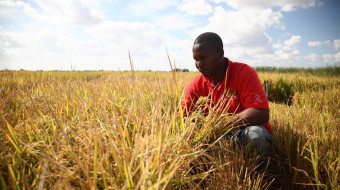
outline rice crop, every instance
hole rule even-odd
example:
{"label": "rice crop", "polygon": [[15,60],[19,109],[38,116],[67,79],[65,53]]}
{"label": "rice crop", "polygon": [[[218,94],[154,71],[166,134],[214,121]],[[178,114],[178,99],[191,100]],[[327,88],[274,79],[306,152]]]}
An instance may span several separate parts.
{"label": "rice crop", "polygon": [[216,115],[212,109],[206,118],[199,110],[189,118],[185,118],[179,104],[184,87],[197,73],[144,72],[140,71],[126,72],[88,71],[0,71],[0,189],[199,189],[340,189],[340,139],[339,135],[340,111],[340,73],[329,75],[316,75],[314,71],[285,72],[260,70],[259,74],[261,81],[269,81],[270,86],[269,91],[271,123],[273,130],[273,152],[267,167],[261,171],[256,170],[256,156],[244,147],[234,147],[223,134],[235,127],[233,117],[227,114]]}

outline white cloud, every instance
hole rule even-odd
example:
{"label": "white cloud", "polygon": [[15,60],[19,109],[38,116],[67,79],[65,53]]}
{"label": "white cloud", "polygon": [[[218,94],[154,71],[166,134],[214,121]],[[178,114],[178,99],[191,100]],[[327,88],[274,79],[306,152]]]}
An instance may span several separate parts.
{"label": "white cloud", "polygon": [[153,22],[154,23],[158,26],[170,31],[177,30],[186,30],[195,26],[197,26],[197,22],[198,23],[194,18],[188,16],[181,13],[170,13],[172,14],[163,15],[158,17],[152,18]]}
{"label": "white cloud", "polygon": [[[6,23],[6,19],[9,18],[15,19],[22,15],[17,13],[23,12],[22,11],[21,8],[22,6],[19,4],[22,2],[16,1],[10,1],[6,0],[8,1],[0,1],[0,18],[3,20],[0,22],[5,21]],[[2,22],[1,24],[3,24]]]}
{"label": "white cloud", "polygon": [[338,52],[334,55],[335,59],[335,64],[338,64],[339,66],[340,62],[340,52]]}
{"label": "white cloud", "polygon": [[135,0],[137,1],[133,1],[130,3],[128,5],[129,10],[134,14],[138,16],[150,14],[167,9],[168,8],[176,5],[178,2],[177,0],[169,1],[150,0]]}
{"label": "white cloud", "polygon": [[215,9],[214,14],[208,19],[209,23],[203,27],[197,27],[192,34],[195,38],[199,34],[203,32],[210,31],[218,33],[223,39],[225,45],[230,47],[239,46],[243,47],[247,46],[254,47],[266,45],[272,40],[266,33],[266,29],[270,27],[275,26],[281,25],[281,20],[282,16],[279,12],[275,12],[270,9],[260,10],[248,9],[244,9],[236,11],[227,11],[218,5]]}
{"label": "white cloud", "polygon": [[[21,41],[25,40],[25,36],[16,32],[0,32],[0,63],[4,61],[2,60],[8,60],[9,56],[8,55],[9,50],[14,49],[22,48],[24,46]],[[13,56],[18,56],[19,54],[15,55]]]}
{"label": "white cloud", "polygon": [[296,59],[295,57],[299,54],[299,50],[296,49],[291,51],[277,50],[275,53],[275,54],[279,60],[290,61]]}
{"label": "white cloud", "polygon": [[0,33],[0,48],[8,47],[12,46],[11,40],[12,41],[13,41],[9,36],[4,33]]}
{"label": "white cloud", "polygon": [[[172,57],[176,59],[177,65],[187,69],[190,65],[185,63],[191,63],[191,54],[183,55],[186,49],[190,52],[191,48],[187,40],[179,40],[166,34],[157,26],[149,22],[130,22],[126,21],[114,22],[103,18],[92,24],[91,22],[78,27],[81,23],[71,19],[71,15],[77,16],[82,15],[85,20],[85,13],[89,13],[88,16],[95,15],[97,9],[88,9],[88,12],[84,11],[76,11],[87,6],[75,6],[71,3],[61,6],[59,2],[39,1],[35,6],[22,2],[12,4],[11,6],[23,9],[33,20],[31,24],[40,27],[30,27],[30,31],[18,32],[8,32],[0,34],[0,60],[2,67],[16,69],[20,68],[29,69],[69,69],[71,61],[79,69],[119,69],[124,70],[129,68],[128,50],[130,50],[136,69],[170,70],[165,51],[165,43],[167,45]],[[47,22],[47,24],[41,24],[37,25],[37,22]],[[183,22],[182,27],[187,23]],[[74,11],[73,8],[79,8]]]}
{"label": "white cloud", "polygon": [[340,52],[338,52],[334,54],[324,54],[322,57],[325,63],[330,64],[334,65],[333,64],[339,65],[340,63]]}
{"label": "white cloud", "polygon": [[85,29],[85,33],[92,35],[95,39],[100,40],[106,43],[111,43],[118,47],[129,49],[132,51],[138,52],[141,54],[147,53],[148,48],[154,48],[162,46],[162,40],[159,34],[155,25],[150,23],[144,22],[126,22],[122,21],[118,22],[109,21],[105,21],[95,26],[89,27]]}
{"label": "white cloud", "polygon": [[128,69],[128,62],[127,51],[130,50],[136,69],[166,70],[170,69],[166,55],[166,47],[167,47],[171,56],[171,59],[176,59],[176,65],[179,67],[193,69],[191,50],[191,42],[188,40],[181,40],[162,32],[159,27],[151,23],[145,22],[120,22],[106,21],[94,26],[90,27],[84,31],[93,37],[96,45],[95,49],[103,55],[111,55],[116,57],[117,62],[126,63],[125,65],[119,65],[120,69]]}
{"label": "white cloud", "polygon": [[183,0],[181,4],[178,7],[179,10],[189,14],[192,15],[208,15],[213,12],[212,6],[204,0]]}
{"label": "white cloud", "polygon": [[[69,69],[71,63],[78,69],[130,69],[127,50],[130,50],[136,69],[170,70],[164,47],[168,48],[171,58],[176,60],[177,67],[195,70],[191,49],[193,39],[200,33],[210,31],[218,33],[223,38],[226,56],[232,60],[244,62],[254,66],[300,66],[307,62],[315,65],[339,63],[340,52],[329,52],[323,54],[301,54],[299,50],[302,36],[294,35],[284,40],[273,39],[267,32],[270,28],[284,28],[283,17],[286,14],[282,11],[293,10],[300,7],[308,8],[319,4],[319,0],[275,0],[271,1],[259,0],[215,0],[216,3],[227,3],[235,9],[225,9],[221,6],[212,7],[212,0],[176,0],[170,1],[144,0],[130,1],[125,4],[118,0],[107,1],[85,0],[66,0],[56,1],[48,0],[26,1],[18,1],[0,0],[0,16],[5,22],[0,24],[0,59],[1,67],[20,69]],[[340,38],[333,41],[310,41],[307,46],[313,47],[327,45],[334,46],[336,51],[340,50]],[[106,9],[100,10],[104,5],[122,9],[118,13],[130,13],[131,15],[119,15],[108,13]],[[8,23],[11,21],[16,21],[11,29]]]}
{"label": "white cloud", "polygon": [[309,61],[312,62],[317,62],[321,61],[322,57],[322,56],[319,55],[314,53],[311,53],[311,54],[304,56],[304,59]]}
{"label": "white cloud", "polygon": [[58,29],[46,29],[38,31],[22,33],[12,32],[8,32],[5,34],[15,41],[20,42],[20,47],[9,47],[5,49],[4,57],[0,59],[0,60],[6,68],[13,69],[42,69],[46,70],[55,69],[70,69],[71,62],[78,70],[95,69],[118,69],[120,65],[118,65],[123,63],[122,68],[128,68],[127,49],[120,48],[113,45],[109,42],[105,43],[95,39],[81,39],[78,33],[74,33],[64,28]]}
{"label": "white cloud", "polygon": [[268,46],[265,46],[261,47],[227,47],[223,48],[225,49],[226,56],[232,60],[240,62],[244,62],[253,66],[271,66],[274,55],[272,54],[274,54],[273,50],[269,47]]}
{"label": "white cloud", "polygon": [[289,46],[294,46],[300,43],[301,41],[301,36],[297,35],[293,35],[289,40],[284,41],[284,45]]}
{"label": "white cloud", "polygon": [[328,45],[328,46],[332,43],[328,40],[324,41],[309,41],[308,44],[309,47],[318,47],[324,45]]}
{"label": "white cloud", "polygon": [[311,47],[317,47],[322,45],[322,42],[320,41],[310,41],[309,43],[308,41],[308,46]]}
{"label": "white cloud", "polygon": [[129,65],[128,50],[130,50],[136,70],[169,70],[170,68],[166,55],[165,44],[169,51],[172,60],[175,59],[177,67],[184,68],[194,69],[191,52],[191,40],[179,39],[159,32],[159,29],[154,24],[145,22],[120,22],[106,21],[93,26],[89,26],[83,31],[70,31],[69,28],[58,28],[60,29],[49,28],[22,33],[14,32],[0,33],[0,60],[2,68],[15,69],[70,69],[71,62],[78,70],[95,69],[101,69],[130,70]]}
{"label": "white cloud", "polygon": [[323,55],[312,53],[305,56],[304,55],[304,59],[309,61],[315,64],[316,63],[320,66],[321,63],[321,66],[326,65],[335,65],[333,64],[339,65],[340,63],[340,52],[336,52],[338,53],[330,54],[323,54]]}
{"label": "white cloud", "polygon": [[335,54],[326,54],[322,56],[325,62],[331,64],[335,64],[339,65],[340,63],[340,52],[336,52]]}
{"label": "white cloud", "polygon": [[[199,34],[203,32],[210,31],[215,32],[222,37],[224,44],[225,55],[233,60],[238,61],[245,62],[253,66],[296,66],[300,64],[296,63],[302,60],[300,53],[299,46],[302,40],[301,35],[293,35],[284,41],[280,42],[273,42],[271,37],[265,32],[270,28],[283,26],[282,20],[283,16],[279,11],[276,12],[271,9],[250,9],[246,8],[244,9],[227,11],[221,7],[216,7],[213,15],[209,17],[208,24],[204,27],[196,28],[191,34],[194,39]],[[233,23],[231,28],[229,23]]]}
{"label": "white cloud", "polygon": [[331,41],[330,40],[326,40],[322,42],[324,46],[325,45],[330,46],[331,45]]}
{"label": "white cloud", "polygon": [[328,54],[324,54],[322,57],[324,61],[325,59],[325,61],[330,63],[334,61],[334,55]]}
{"label": "white cloud", "polygon": [[338,51],[340,50],[340,39],[338,39],[334,40],[334,44],[333,42],[335,50]]}
{"label": "white cloud", "polygon": [[301,41],[301,36],[297,35],[293,35],[290,39],[286,40],[282,43],[277,43],[273,45],[273,48],[277,49],[275,52],[276,57],[278,60],[289,61],[296,59],[300,52],[297,46]]}
{"label": "white cloud", "polygon": [[[191,34],[194,39],[199,34],[203,32],[210,31],[217,33],[222,37],[224,44],[225,55],[232,60],[245,62],[253,66],[298,66],[302,58],[299,48],[302,38],[300,35],[293,35],[281,42],[273,42],[271,37],[265,32],[270,28],[283,26],[282,20],[283,16],[279,11],[273,11],[273,9],[250,9],[246,8],[238,10],[231,10],[227,11],[218,5],[215,9],[214,14],[208,18],[208,24],[204,27],[196,28]],[[231,28],[229,23],[233,23]]]}
{"label": "white cloud", "polygon": [[82,4],[79,0],[61,0],[57,1],[49,0],[35,0],[36,6],[32,6],[29,2],[19,1],[15,2],[12,6],[22,7],[26,14],[36,21],[58,24],[85,25],[99,23],[103,18],[103,14],[97,9],[90,9]]}
{"label": "white cloud", "polygon": [[319,0],[269,0],[271,1],[265,0],[215,0],[216,3],[220,3],[223,2],[234,8],[239,9],[246,8],[267,9],[267,8],[278,7],[283,11],[292,11],[300,7],[305,8],[307,8],[322,4],[323,3]]}
{"label": "white cloud", "polygon": [[[0,35],[3,36],[6,41],[11,46],[8,46],[8,50],[11,51],[15,49],[23,50],[22,54],[26,49],[28,52],[45,53],[49,52],[52,53],[62,53],[66,51],[72,50],[72,47],[75,47],[76,42],[75,38],[72,33],[67,30],[61,28],[59,29],[54,29],[52,30],[48,29],[30,32],[23,33],[15,32],[5,32]],[[15,57],[20,56],[18,53]],[[79,46],[73,49],[82,47]]]}

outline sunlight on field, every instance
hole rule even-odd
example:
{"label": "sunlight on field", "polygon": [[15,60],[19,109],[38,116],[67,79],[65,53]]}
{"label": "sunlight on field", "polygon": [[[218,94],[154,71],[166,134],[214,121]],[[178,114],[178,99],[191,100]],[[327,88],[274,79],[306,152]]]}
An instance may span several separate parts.
{"label": "sunlight on field", "polygon": [[269,94],[274,141],[273,153],[270,164],[265,172],[255,173],[255,157],[231,146],[227,138],[218,139],[222,131],[233,127],[228,121],[228,116],[224,115],[217,117],[211,114],[204,118],[198,112],[188,119],[183,118],[179,102],[184,87],[197,73],[141,72],[114,72],[57,72],[0,71],[0,189],[49,189],[53,188],[60,189],[80,188],[89,189],[188,189],[196,188],[225,189],[263,189],[267,188],[300,189],[340,189],[340,139],[339,135],[340,111],[340,73],[331,76],[319,75],[303,72],[282,73],[261,71],[259,75],[262,81],[266,80],[270,83]]}

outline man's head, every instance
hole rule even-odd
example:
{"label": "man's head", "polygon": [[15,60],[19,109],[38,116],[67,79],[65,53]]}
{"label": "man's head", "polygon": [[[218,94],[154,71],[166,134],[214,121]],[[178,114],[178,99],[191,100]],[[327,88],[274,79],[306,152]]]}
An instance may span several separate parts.
{"label": "man's head", "polygon": [[211,32],[206,32],[201,34],[195,39],[194,44],[202,44],[210,46],[211,49],[215,51],[223,51],[223,44],[222,40],[218,34]]}
{"label": "man's head", "polygon": [[193,57],[195,61],[196,68],[205,76],[207,77],[215,75],[216,73],[225,67],[223,44],[222,39],[215,33],[209,32],[207,32],[200,35],[195,39],[192,50],[193,52]]}

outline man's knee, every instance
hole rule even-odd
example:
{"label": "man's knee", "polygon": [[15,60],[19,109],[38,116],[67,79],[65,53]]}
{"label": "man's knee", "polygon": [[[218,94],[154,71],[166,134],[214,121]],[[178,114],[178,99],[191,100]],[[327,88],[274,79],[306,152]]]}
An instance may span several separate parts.
{"label": "man's knee", "polygon": [[270,154],[271,150],[272,137],[271,136],[266,129],[262,126],[250,126],[245,129],[244,134],[246,137],[248,141],[260,154],[264,156],[268,156]]}
{"label": "man's knee", "polygon": [[262,126],[250,126],[246,128],[244,133],[250,141],[254,142],[256,144],[270,144],[272,140],[272,138],[271,136],[266,129]]}

